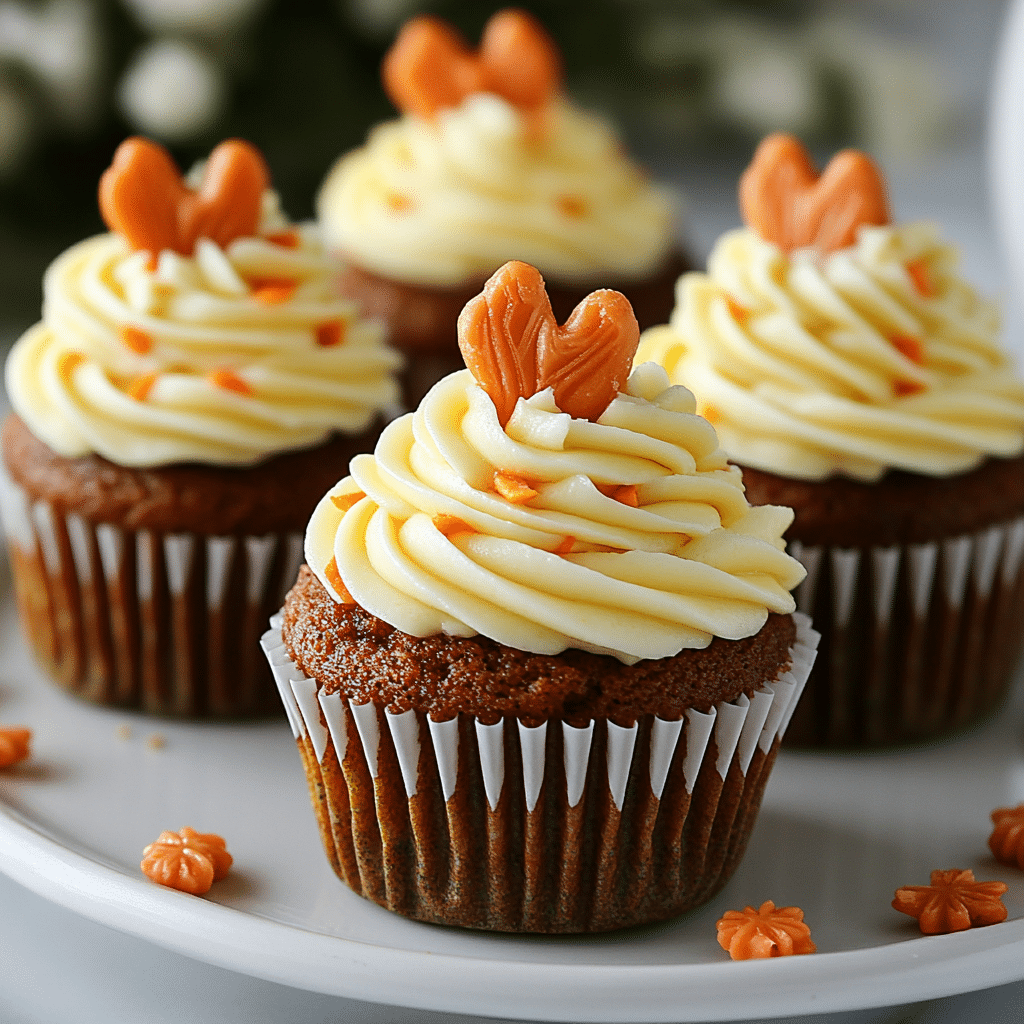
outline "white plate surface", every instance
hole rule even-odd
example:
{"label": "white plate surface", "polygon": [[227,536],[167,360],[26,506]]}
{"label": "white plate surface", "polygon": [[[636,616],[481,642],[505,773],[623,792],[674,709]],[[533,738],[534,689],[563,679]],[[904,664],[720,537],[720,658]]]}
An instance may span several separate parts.
{"label": "white plate surface", "polygon": [[[837,756],[784,753],[776,767],[747,856],[730,884],[709,905],[666,925],[588,938],[511,937],[440,928],[404,920],[354,895],[333,875],[321,849],[298,756],[285,721],[255,725],[212,726],[177,724],[86,706],[45,683],[30,662],[8,606],[0,614],[0,723],[30,725],[35,733],[33,761],[0,775],[0,869],[32,890],[95,920],[211,963],[310,990],[400,1005],[457,1012],[572,1021],[674,1021],[723,1020],[882,1006],[963,992],[1024,978],[1024,873],[1001,867],[987,853],[990,808],[1024,801],[1023,701],[1019,694],[1000,718],[952,742],[885,755]],[[898,885],[926,883],[930,869],[955,866],[1007,882],[1010,920],[1000,925],[947,936],[920,937],[914,922],[889,908]],[[186,825],[224,835],[236,860],[230,876],[200,900],[150,883],[137,870],[142,848],[162,831]],[[804,907],[819,953],[764,962],[731,963],[716,944],[714,922],[725,910],[767,900]],[[148,742],[156,734],[165,742],[158,750]]]}

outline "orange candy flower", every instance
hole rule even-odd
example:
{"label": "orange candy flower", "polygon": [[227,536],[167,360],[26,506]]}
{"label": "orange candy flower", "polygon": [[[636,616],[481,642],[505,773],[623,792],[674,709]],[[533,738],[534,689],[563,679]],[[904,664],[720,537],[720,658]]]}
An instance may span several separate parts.
{"label": "orange candy flower", "polygon": [[196,895],[204,895],[214,882],[226,876],[234,858],[227,852],[224,839],[217,835],[199,833],[187,826],[178,833],[163,831],[155,843],[150,844],[144,849],[141,869],[150,878],[157,883]]}
{"label": "orange candy flower", "polygon": [[811,930],[804,922],[804,912],[798,907],[778,907],[770,900],[765,900],[757,910],[747,906],[742,910],[728,910],[718,920],[718,943],[733,960],[751,960],[779,956],[792,956],[799,953],[814,953],[817,948],[811,940]]}
{"label": "orange candy flower", "polygon": [[19,727],[0,728],[0,768],[10,767],[29,757],[30,750],[31,730]]}
{"label": "orange candy flower", "polygon": [[991,818],[994,824],[994,829],[987,842],[995,858],[1001,863],[1024,870],[1024,803],[1012,808],[997,808],[991,812]]}
{"label": "orange candy flower", "polygon": [[950,869],[931,871],[931,884],[927,886],[904,886],[896,890],[892,905],[894,909],[918,919],[920,929],[923,934],[939,934],[968,929],[973,926],[999,923],[1007,918],[1007,910],[1000,898],[1009,886],[999,881],[977,882],[971,870]]}

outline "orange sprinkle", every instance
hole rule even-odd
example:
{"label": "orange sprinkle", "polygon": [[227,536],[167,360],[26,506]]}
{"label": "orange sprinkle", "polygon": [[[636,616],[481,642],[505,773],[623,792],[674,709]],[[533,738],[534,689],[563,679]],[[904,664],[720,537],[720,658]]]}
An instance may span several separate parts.
{"label": "orange sprinkle", "polygon": [[333,504],[342,511],[346,511],[365,497],[364,493],[360,491],[346,493],[330,496]]}
{"label": "orange sprinkle", "polygon": [[282,231],[264,236],[269,243],[288,249],[296,249],[299,245],[299,237],[297,232],[293,230]]}
{"label": "orange sprinkle", "polygon": [[556,199],[556,206],[560,213],[566,217],[573,219],[581,219],[588,213],[588,207],[584,199],[578,196],[569,194],[561,194]]}
{"label": "orange sprinkle", "polygon": [[132,378],[128,383],[125,390],[130,397],[139,402],[145,401],[150,393],[159,376],[158,372],[150,372]]}
{"label": "orange sprinkle", "polygon": [[72,377],[77,367],[86,362],[86,357],[83,353],[71,351],[61,354],[58,358],[57,368],[59,376],[70,387]]}
{"label": "orange sprinkle", "polygon": [[387,206],[393,211],[397,213],[402,213],[407,212],[413,208],[413,204],[410,198],[399,193],[389,192],[386,197],[385,201]]}
{"label": "orange sprinkle", "polygon": [[639,504],[636,485],[631,484],[617,487],[610,496],[620,503],[636,508]]}
{"label": "orange sprinkle", "polygon": [[500,471],[496,471],[493,476],[493,485],[495,490],[510,502],[516,504],[526,503],[538,494],[537,490],[531,487],[527,481],[514,475]]}
{"label": "orange sprinkle", "polygon": [[909,261],[906,265],[906,269],[918,294],[925,298],[934,297],[936,289],[928,265],[923,259]]}
{"label": "orange sprinkle", "polygon": [[120,334],[121,339],[126,346],[134,352],[141,355],[148,353],[153,348],[153,342],[151,337],[145,332],[131,325],[126,325],[121,328]]}
{"label": "orange sprinkle", "polygon": [[319,347],[333,347],[338,345],[345,339],[346,326],[345,322],[341,320],[333,320],[319,326],[316,331],[316,342]]}
{"label": "orange sprinkle", "polygon": [[217,387],[243,395],[248,396],[253,394],[253,389],[248,383],[232,370],[223,368],[212,371],[208,376],[210,383]]}
{"label": "orange sprinkle", "polygon": [[892,345],[908,359],[918,365],[924,365],[924,349],[921,341],[913,336],[898,333],[890,335],[888,339]]}
{"label": "orange sprinkle", "polygon": [[342,603],[355,603],[350,593],[345,586],[340,576],[337,566],[336,560],[333,556],[325,568],[325,575],[333,588],[341,599]]}
{"label": "orange sprinkle", "polygon": [[8,768],[19,762],[28,758],[30,751],[31,729],[17,727],[0,728],[0,768]]}
{"label": "orange sprinkle", "polygon": [[698,408],[698,413],[710,423],[715,424],[721,421],[721,413],[716,407],[710,404],[706,404]]}
{"label": "orange sprinkle", "polygon": [[916,381],[901,379],[897,379],[893,385],[894,394],[898,397],[906,397],[923,392],[927,389],[925,385]]}
{"label": "orange sprinkle", "polygon": [[734,320],[741,326],[745,324],[750,315],[750,310],[745,307],[738,302],[731,296],[727,295],[726,302],[730,313]]}
{"label": "orange sprinkle", "polygon": [[445,536],[449,537],[456,533],[471,532],[469,533],[477,532],[471,526],[461,519],[457,517],[445,514],[441,514],[434,517],[432,521],[436,529]]}
{"label": "orange sprinkle", "polygon": [[298,285],[296,281],[285,278],[253,278],[249,282],[254,300],[265,305],[276,305],[285,303],[292,297]]}
{"label": "orange sprinkle", "polygon": [[567,535],[554,550],[554,554],[562,555],[570,553],[576,542],[575,536]]}

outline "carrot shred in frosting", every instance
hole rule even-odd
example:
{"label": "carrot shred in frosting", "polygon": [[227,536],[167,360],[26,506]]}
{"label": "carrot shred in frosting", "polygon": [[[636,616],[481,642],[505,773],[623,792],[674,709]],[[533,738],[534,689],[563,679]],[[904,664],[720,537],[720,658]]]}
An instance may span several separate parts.
{"label": "carrot shred in frosting", "polygon": [[1012,808],[997,808],[990,813],[995,828],[987,841],[995,859],[1005,865],[1017,867],[1024,871],[1024,803]]}
{"label": "carrot shred in frosting", "polygon": [[212,371],[208,376],[209,381],[216,387],[246,396],[253,395],[253,389],[251,385],[230,369],[222,368]]}
{"label": "carrot shred in frosting", "polygon": [[631,484],[618,487],[614,490],[611,496],[617,501],[634,508],[638,507],[639,502],[636,485]]}
{"label": "carrot shred in frosting", "polygon": [[554,550],[554,553],[558,555],[562,555],[570,553],[576,542],[576,538],[571,535],[567,535]]}
{"label": "carrot shred in frosting", "polygon": [[386,198],[386,203],[389,209],[397,213],[405,213],[412,209],[414,204],[410,198],[403,194],[395,192],[388,192]]}
{"label": "carrot shred in frosting", "polygon": [[537,490],[530,486],[529,482],[522,478],[502,471],[495,471],[493,478],[493,485],[495,490],[511,503],[516,504],[526,503],[538,494]]}
{"label": "carrot shred in frosting", "polygon": [[126,392],[134,401],[142,402],[147,399],[159,376],[159,372],[150,372],[132,378],[128,383],[126,388]]}
{"label": "carrot shred in frosting", "polygon": [[299,245],[299,238],[298,233],[294,230],[287,230],[285,231],[273,233],[265,236],[267,241],[277,246],[288,249],[296,249]]}
{"label": "carrot shred in frosting", "polygon": [[557,208],[562,215],[571,219],[581,219],[586,216],[588,209],[587,203],[582,197],[569,194],[562,194],[557,197],[556,202]]}
{"label": "carrot shred in frosting", "polygon": [[927,390],[926,385],[917,381],[902,379],[897,379],[893,385],[894,394],[898,397],[906,397],[921,393]]}
{"label": "carrot shred in frosting", "polygon": [[709,404],[702,404],[698,409],[698,414],[713,425],[721,421],[721,414],[716,406]]}
{"label": "carrot shred in frosting", "polygon": [[365,493],[359,491],[340,494],[334,494],[330,495],[332,503],[340,510],[345,512],[365,497]]}
{"label": "carrot shred in frosting", "polygon": [[147,877],[160,884],[196,895],[202,895],[208,892],[213,882],[225,878],[234,860],[228,852],[224,839],[218,835],[200,833],[186,826],[179,832],[163,831],[155,842],[145,847],[140,867]]}
{"label": "carrot shred in frosting", "polygon": [[298,284],[294,279],[267,277],[265,278],[253,278],[249,282],[254,300],[264,305],[278,305],[287,302],[296,291]]}
{"label": "carrot shred in frosting", "polygon": [[922,342],[917,338],[910,335],[896,333],[888,336],[890,343],[908,359],[918,365],[924,365],[924,348]]}
{"label": "carrot shred in frosting", "polygon": [[436,529],[445,536],[449,537],[455,534],[468,532],[473,533],[477,532],[474,528],[461,519],[457,517],[445,514],[441,514],[433,517],[432,522]]}
{"label": "carrot shred in frosting", "polygon": [[904,886],[896,890],[892,905],[894,909],[917,919],[921,932],[925,934],[940,934],[968,929],[973,926],[995,924],[1007,919],[1007,910],[1000,897],[1009,887],[1001,881],[977,882],[972,870],[951,869],[931,871],[930,885]]}
{"label": "carrot shred in frosting", "polygon": [[717,922],[717,938],[720,945],[735,960],[776,957],[814,953],[817,949],[810,937],[810,928],[803,920],[803,911],[797,907],[776,908],[772,900],[766,900],[758,909],[748,905],[743,911],[727,911]]}
{"label": "carrot shred in frosting", "polygon": [[73,351],[63,353],[58,357],[57,366],[57,370],[59,375],[66,385],[70,387],[75,370],[81,365],[87,361],[87,357],[83,353]]}
{"label": "carrot shred in frosting", "polygon": [[0,727],[0,769],[10,767],[28,758],[30,753],[31,730],[23,727]]}
{"label": "carrot shred in frosting", "polygon": [[147,354],[153,348],[153,341],[150,335],[138,328],[131,325],[126,325],[121,328],[120,335],[122,341],[132,351],[141,355]]}
{"label": "carrot shred in frosting", "polygon": [[316,330],[316,344],[321,347],[335,347],[344,341],[346,330],[345,322],[341,320],[332,320],[320,325]]}
{"label": "carrot shred in frosting", "polygon": [[907,272],[910,277],[915,289],[921,297],[928,298],[933,297],[936,291],[929,266],[923,259],[909,261],[906,265]]}
{"label": "carrot shred in frosting", "polygon": [[331,585],[338,595],[343,603],[354,603],[354,600],[342,580],[338,569],[336,560],[333,556],[325,568],[324,573]]}
{"label": "carrot shred in frosting", "polygon": [[742,326],[746,323],[751,311],[727,294],[726,301],[730,314],[735,321]]}

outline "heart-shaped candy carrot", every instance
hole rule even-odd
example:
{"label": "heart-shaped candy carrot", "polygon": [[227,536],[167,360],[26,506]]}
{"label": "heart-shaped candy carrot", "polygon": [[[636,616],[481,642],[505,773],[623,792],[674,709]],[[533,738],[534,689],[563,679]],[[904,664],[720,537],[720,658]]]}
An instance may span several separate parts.
{"label": "heart-shaped candy carrot", "polygon": [[506,9],[495,14],[486,25],[479,49],[474,52],[455,29],[436,17],[420,16],[406,23],[382,63],[382,78],[386,92],[400,110],[431,119],[439,109],[458,105],[473,92],[494,92],[523,110],[534,111],[546,104],[560,85],[561,61],[555,44],[536,19],[522,10]]}
{"label": "heart-shaped candy carrot", "polygon": [[236,238],[254,235],[258,226],[262,194],[269,185],[269,173],[258,149],[240,139],[222,142],[210,155],[200,187],[195,192],[187,187],[169,154],[163,147],[145,138],[133,137],[119,145],[110,168],[100,177],[99,204],[104,221],[111,230],[123,236],[134,249],[156,254],[165,249],[191,256],[198,238],[208,237],[223,248]]}
{"label": "heart-shaped candy carrot", "polygon": [[557,324],[540,273],[528,264],[512,260],[499,269],[485,284],[482,293],[467,304],[458,321],[459,344],[467,365],[494,403],[500,423],[506,425],[520,397],[528,398],[551,386],[556,404],[563,412],[580,419],[597,420],[626,382],[639,341],[639,327],[628,300],[619,292],[604,290],[593,292],[579,304],[562,327]]}
{"label": "heart-shaped candy carrot", "polygon": [[806,247],[813,247],[826,254],[855,244],[858,227],[863,224],[882,225],[890,222],[885,184],[880,171],[871,159],[859,151],[845,150],[835,156],[820,177],[802,143],[790,136],[778,134],[767,137],[757,148],[752,162],[740,179],[739,200],[744,222],[761,237],[786,251]]}

